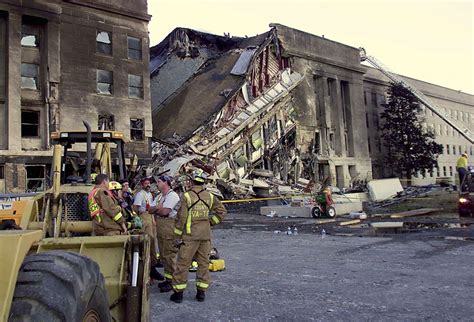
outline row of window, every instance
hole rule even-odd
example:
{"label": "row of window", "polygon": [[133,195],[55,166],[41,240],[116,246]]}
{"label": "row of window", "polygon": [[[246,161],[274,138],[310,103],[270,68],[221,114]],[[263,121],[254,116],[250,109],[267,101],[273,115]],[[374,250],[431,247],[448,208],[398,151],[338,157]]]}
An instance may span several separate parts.
{"label": "row of window", "polygon": [[[460,121],[468,123],[474,123],[474,113],[472,113],[461,111],[451,109],[443,108],[440,109],[444,112],[442,113],[448,114],[453,118],[459,121]],[[422,105],[421,114],[424,115],[429,116],[433,116],[435,115],[431,109],[426,108]]]}
{"label": "row of window", "polygon": [[[113,56],[113,50],[112,33],[105,31],[97,31],[96,40],[96,49],[97,53]],[[142,40],[139,38],[127,36],[127,58],[134,60],[142,60]]]}
{"label": "row of window", "polygon": [[437,124],[436,129],[434,124],[430,124],[426,126],[431,130],[431,131],[437,135],[451,136],[454,137],[461,137],[461,134],[453,128],[447,125],[448,124],[443,125],[441,124]]}
{"label": "row of window", "polygon": [[[38,90],[39,88],[38,76],[39,64],[21,63],[21,89],[29,89]],[[113,93],[113,73],[112,71],[97,69],[97,94],[112,95]],[[143,89],[143,76],[128,74],[128,96],[131,98],[144,98]]]}
{"label": "row of window", "polygon": [[[21,42],[21,46],[31,48],[40,48],[40,34],[41,26],[36,26],[27,24],[23,24],[23,28]],[[112,56],[113,52],[112,34],[111,32],[103,31],[98,30],[96,34],[96,52],[98,53]],[[142,60],[142,39],[130,36],[127,36],[127,55],[128,59],[137,60]]]}
{"label": "row of window", "polygon": [[[448,166],[443,166],[442,169],[443,170],[442,173],[440,167],[438,167],[434,168],[431,172],[427,173],[427,177],[428,176],[433,178],[436,172],[436,177],[441,177],[441,173],[443,177],[448,177],[448,176],[452,177],[456,174],[454,173],[455,167],[451,166],[447,167]],[[414,175],[414,177],[421,178],[422,178],[422,174],[418,173]],[[448,171],[449,168],[449,173]]]}
{"label": "row of window", "polygon": [[[97,69],[97,93],[103,95],[113,95],[113,73],[112,71]],[[128,96],[131,98],[144,98],[143,87],[143,76],[128,74]]]}
{"label": "row of window", "polygon": [[[456,155],[456,151],[458,151],[458,155],[460,155],[463,153],[468,153],[468,147],[466,146],[463,148],[460,144],[457,149],[455,145],[450,146],[452,145],[447,144],[446,147],[445,151],[448,156],[449,154],[450,156],[451,150],[453,155]],[[469,154],[472,155],[473,155],[473,149],[472,145],[469,149]],[[452,151],[451,149],[452,147]]]}
{"label": "row of window", "polygon": [[[26,110],[27,109],[21,111],[21,136],[25,138],[37,138],[41,136],[40,129],[40,111]],[[145,138],[145,132],[144,119],[138,118],[130,118],[130,136],[131,140],[136,141],[143,141]],[[113,115],[99,115],[98,122],[98,130],[115,130],[114,117]]]}

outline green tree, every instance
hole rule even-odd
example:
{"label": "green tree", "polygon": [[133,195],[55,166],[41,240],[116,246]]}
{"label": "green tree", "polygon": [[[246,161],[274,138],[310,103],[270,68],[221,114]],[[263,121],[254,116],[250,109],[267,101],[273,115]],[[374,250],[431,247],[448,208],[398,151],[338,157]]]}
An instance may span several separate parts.
{"label": "green tree", "polygon": [[423,128],[424,119],[420,114],[421,108],[417,98],[408,90],[400,84],[391,83],[388,90],[388,102],[381,105],[385,108],[381,115],[382,123],[381,134],[384,144],[388,151],[385,162],[385,165],[390,168],[385,172],[410,180],[411,176],[419,172],[424,176],[436,167],[438,155],[442,153],[443,149],[442,145],[435,142],[435,135],[432,130]]}

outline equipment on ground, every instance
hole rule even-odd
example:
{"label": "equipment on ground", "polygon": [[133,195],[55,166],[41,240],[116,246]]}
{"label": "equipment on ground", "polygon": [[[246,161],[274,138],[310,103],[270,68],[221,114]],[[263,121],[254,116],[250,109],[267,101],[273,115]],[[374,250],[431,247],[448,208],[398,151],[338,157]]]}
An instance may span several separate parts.
{"label": "equipment on ground", "polygon": [[[53,132],[51,136],[53,145],[52,178],[53,184],[51,189],[28,199],[23,207],[18,209],[21,230],[0,231],[0,320],[26,320],[51,321],[59,320],[92,321],[149,321],[149,296],[148,292],[150,255],[149,247],[150,239],[145,235],[91,236],[92,224],[87,207],[87,195],[91,190],[92,144],[115,145],[118,166],[103,167],[108,171],[119,170],[108,175],[117,175],[117,179],[126,178],[123,134],[115,131],[91,131],[89,124],[84,122],[88,132]],[[78,171],[67,165],[69,150],[77,143],[86,143],[86,172],[68,176],[68,171]],[[106,159],[111,160],[111,149],[105,149]]]}
{"label": "equipment on ground", "polygon": [[323,218],[321,217],[336,218],[336,211],[334,206],[334,202],[331,195],[331,191],[329,187],[327,187],[320,190],[315,196],[315,206],[311,209],[311,213],[313,218]]}
{"label": "equipment on ground", "polygon": [[414,86],[410,84],[396,74],[390,71],[388,67],[384,66],[381,62],[376,59],[375,57],[367,55],[364,48],[360,48],[360,60],[369,62],[373,66],[381,72],[393,82],[401,85],[408,90],[425,106],[430,109],[433,113],[437,115],[447,123],[464,137],[472,144],[474,143],[474,135],[471,129],[466,126],[455,119],[450,114],[445,111],[439,106],[432,101],[430,99]]}

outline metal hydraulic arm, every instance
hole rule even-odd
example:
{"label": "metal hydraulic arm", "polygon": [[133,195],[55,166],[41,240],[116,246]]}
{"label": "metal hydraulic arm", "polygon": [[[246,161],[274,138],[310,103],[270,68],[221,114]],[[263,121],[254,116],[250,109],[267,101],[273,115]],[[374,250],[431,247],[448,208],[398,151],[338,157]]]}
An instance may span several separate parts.
{"label": "metal hydraulic arm", "polygon": [[367,55],[364,48],[360,48],[360,57],[361,61],[367,61],[373,66],[381,72],[393,82],[401,85],[407,89],[425,106],[447,123],[464,137],[472,144],[474,143],[474,135],[472,131],[467,127],[463,124],[454,119],[451,115],[443,111],[443,109],[436,104],[414,86],[410,84],[400,77],[391,71],[379,61],[372,56]]}

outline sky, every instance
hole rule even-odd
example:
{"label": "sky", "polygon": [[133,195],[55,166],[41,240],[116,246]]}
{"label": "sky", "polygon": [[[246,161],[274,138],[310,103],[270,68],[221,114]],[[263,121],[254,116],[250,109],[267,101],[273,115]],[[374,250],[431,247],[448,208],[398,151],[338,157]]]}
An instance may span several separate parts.
{"label": "sky", "polygon": [[364,47],[369,55],[373,56],[396,73],[474,95],[474,0],[376,0],[233,0],[148,0],[148,11],[153,16],[149,26],[151,46],[156,45],[162,40],[176,27],[184,27],[220,35],[228,32],[233,36],[251,36],[268,31],[270,23],[278,23],[355,47]]}

